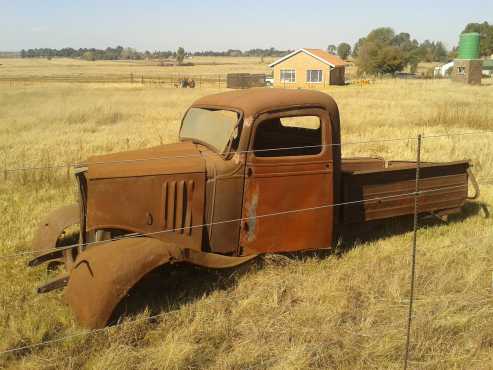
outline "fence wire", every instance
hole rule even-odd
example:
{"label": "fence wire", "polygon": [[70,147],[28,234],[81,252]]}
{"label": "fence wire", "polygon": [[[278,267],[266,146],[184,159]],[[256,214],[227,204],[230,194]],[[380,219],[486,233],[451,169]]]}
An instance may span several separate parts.
{"label": "fence wire", "polygon": [[14,258],[21,256],[43,253],[48,252],[62,251],[77,248],[105,244],[109,242],[126,239],[150,236],[154,236],[172,232],[182,231],[188,229],[207,227],[222,224],[233,223],[283,215],[292,214],[342,206],[347,205],[352,205],[383,200],[395,199],[419,196],[446,190],[461,189],[467,189],[467,185],[456,185],[428,190],[393,195],[382,197],[378,197],[338,203],[322,205],[318,206],[299,209],[288,210],[249,217],[245,217],[202,224],[164,230],[154,232],[134,234],[105,240],[70,245],[57,248],[50,248],[20,252],[16,254],[6,255],[0,256],[0,259]]}
{"label": "fence wire", "polygon": [[[214,222],[147,233],[129,235],[102,241],[75,244],[58,248],[48,248],[36,251],[26,251],[14,254],[0,256],[1,259],[14,258],[31,254],[37,254],[41,252],[60,251],[92,245],[96,245],[124,239],[156,235],[171,232],[181,231],[186,229],[199,228],[221,224],[246,221],[253,219],[258,219],[283,215],[314,211],[327,208],[384,200],[411,197],[415,198],[414,226],[412,256],[412,263],[411,293],[409,305],[408,322],[406,342],[406,350],[404,368],[407,369],[409,358],[409,352],[412,312],[412,305],[414,297],[414,285],[416,249],[416,235],[418,228],[417,220],[419,196],[444,190],[449,190],[463,188],[467,189],[467,185],[452,186],[422,191],[419,190],[419,174],[421,147],[421,140],[437,139],[437,138],[491,134],[493,131],[450,133],[425,136],[384,139],[339,143],[255,150],[237,151],[222,153],[223,155],[281,151],[292,150],[362,144],[418,140],[416,176],[416,188],[414,192],[402,194],[330,204],[307,208],[283,211],[254,216]],[[119,328],[123,325],[149,321],[179,311],[175,310],[118,324],[117,325],[61,337],[28,345],[13,348],[0,352],[1,355],[27,350],[84,336],[105,332],[114,328]],[[184,159],[203,156],[205,152],[201,154],[122,160],[91,162],[91,165],[116,164],[175,159]],[[50,166],[26,166],[18,168],[5,168],[4,173],[64,168],[79,167],[86,163],[67,163]],[[493,236],[488,234],[481,237],[470,239],[468,241],[484,239]],[[493,178],[485,178],[481,184],[488,184]]]}
{"label": "fence wire", "polygon": [[[131,325],[143,322],[151,321],[159,318],[179,312],[180,308],[176,310],[169,311],[147,317],[126,321],[102,328],[96,329],[52,339],[28,345],[11,348],[0,352],[0,356],[21,351],[25,351],[55,343],[61,342],[85,336],[103,333],[111,330],[118,329],[126,325]],[[468,238],[464,244],[475,242],[493,237],[493,233],[488,233],[478,237]],[[449,245],[454,247],[457,243],[449,244]]]}
{"label": "fence wire", "polygon": [[[314,145],[298,146],[265,149],[223,152],[219,154],[226,156],[237,154],[260,153],[295,150],[320,148],[350,145],[357,145],[377,143],[404,141],[416,141],[417,137],[403,137],[401,138],[377,139],[363,141],[359,141],[336,143]],[[91,165],[118,164],[152,161],[183,159],[187,159],[206,156],[210,154],[205,152],[198,154],[180,155],[144,158],[121,160],[100,161],[90,162]],[[42,170],[76,168],[86,166],[87,162],[71,163],[69,162],[57,164],[50,166],[27,166],[15,168],[4,168],[4,173]],[[423,140],[442,138],[446,137],[467,136],[475,135],[482,136],[486,134],[492,134],[493,131],[484,131],[480,132],[474,132],[452,133],[433,135],[422,135]]]}

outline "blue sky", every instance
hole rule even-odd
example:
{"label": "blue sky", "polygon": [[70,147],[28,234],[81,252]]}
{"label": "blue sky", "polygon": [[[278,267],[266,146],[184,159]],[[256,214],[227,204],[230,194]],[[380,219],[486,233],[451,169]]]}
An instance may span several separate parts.
{"label": "blue sky", "polygon": [[232,0],[191,0],[173,1],[142,0],[138,1],[122,0],[64,0],[0,0],[0,50],[16,50],[40,47],[60,48],[67,46],[76,48],[83,47],[129,46],[142,50],[169,50],[182,46],[189,50],[225,50],[231,48],[249,49],[254,47],[288,49],[303,47],[323,47],[345,41],[352,44],[360,37],[379,26],[390,26],[398,32],[407,32],[420,41],[427,39],[444,41],[448,47],[456,45],[459,34],[467,23],[488,21],[493,24],[493,1],[488,0],[446,1],[416,0],[412,1],[314,0],[268,0],[264,1]]}

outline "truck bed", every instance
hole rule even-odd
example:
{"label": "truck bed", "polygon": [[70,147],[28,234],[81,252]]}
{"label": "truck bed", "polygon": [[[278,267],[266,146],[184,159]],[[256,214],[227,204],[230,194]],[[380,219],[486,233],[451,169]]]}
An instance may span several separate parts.
{"label": "truck bed", "polygon": [[[346,205],[343,206],[341,213],[342,222],[347,224],[364,222],[406,215],[414,213],[414,196],[409,194],[415,192],[416,162],[396,161],[386,161],[382,158],[351,158],[342,160],[342,202],[356,202],[362,200],[366,202]],[[419,190],[425,192],[418,197],[418,213],[428,213],[447,214],[459,211],[466,201],[468,193],[468,169],[470,165],[469,161],[462,161],[458,162],[438,163],[421,162]]]}

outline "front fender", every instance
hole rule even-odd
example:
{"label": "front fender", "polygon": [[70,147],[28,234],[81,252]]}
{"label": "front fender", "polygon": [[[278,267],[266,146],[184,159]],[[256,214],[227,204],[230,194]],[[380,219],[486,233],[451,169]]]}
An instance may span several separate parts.
{"label": "front fender", "polygon": [[106,243],[100,246],[87,249],[77,257],[65,291],[65,297],[78,320],[84,326],[90,328],[100,328],[105,326],[116,306],[132,287],[148,273],[154,269],[171,261],[176,256],[180,255],[174,246],[155,239],[147,238],[129,238]]}

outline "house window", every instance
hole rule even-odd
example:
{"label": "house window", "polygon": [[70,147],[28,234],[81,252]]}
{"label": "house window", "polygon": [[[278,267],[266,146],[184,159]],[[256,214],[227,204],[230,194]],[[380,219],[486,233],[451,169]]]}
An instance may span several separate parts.
{"label": "house window", "polygon": [[296,82],[296,71],[292,69],[282,69],[280,72],[280,78],[281,82],[285,82],[292,83]]}
{"label": "house window", "polygon": [[466,69],[464,66],[459,66],[457,69],[457,73],[460,75],[465,75]]}
{"label": "house window", "polygon": [[322,70],[307,70],[307,76],[306,81],[310,83],[318,83],[322,82]]}

